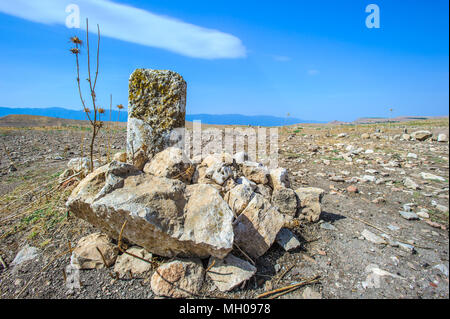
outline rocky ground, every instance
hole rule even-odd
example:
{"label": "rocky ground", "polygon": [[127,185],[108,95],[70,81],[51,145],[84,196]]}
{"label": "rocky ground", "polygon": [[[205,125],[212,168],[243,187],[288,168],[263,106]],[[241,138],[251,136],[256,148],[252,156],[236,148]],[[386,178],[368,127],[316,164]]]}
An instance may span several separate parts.
{"label": "rocky ground", "polygon": [[[241,287],[226,293],[219,292],[210,279],[206,280],[198,297],[253,298],[268,290],[285,286],[305,278],[320,276],[317,282],[280,297],[285,298],[449,298],[448,266],[449,143],[433,140],[441,133],[448,134],[448,119],[411,122],[398,124],[346,125],[299,125],[280,129],[279,166],[288,169],[293,190],[305,185],[325,189],[320,220],[316,223],[303,223],[293,230],[302,244],[300,248],[287,253],[276,243],[261,257],[256,260],[257,273]],[[150,287],[150,273],[144,276],[132,275],[117,279],[109,269],[81,270],[82,288],[69,291],[64,284],[65,268],[70,262],[70,254],[63,254],[82,237],[97,232],[93,226],[69,214],[64,205],[74,186],[73,181],[59,183],[58,178],[70,159],[87,154],[89,131],[74,126],[55,128],[1,128],[0,177],[0,298],[156,298]],[[124,129],[115,129],[110,140],[112,154],[125,149],[126,133]],[[27,245],[36,248],[36,257],[17,265],[11,264],[18,252]],[[406,139],[405,130],[409,133],[428,129],[434,136],[423,141]],[[108,152],[108,138],[101,135],[95,154],[105,157]],[[168,262],[167,258],[160,258],[158,262]]]}

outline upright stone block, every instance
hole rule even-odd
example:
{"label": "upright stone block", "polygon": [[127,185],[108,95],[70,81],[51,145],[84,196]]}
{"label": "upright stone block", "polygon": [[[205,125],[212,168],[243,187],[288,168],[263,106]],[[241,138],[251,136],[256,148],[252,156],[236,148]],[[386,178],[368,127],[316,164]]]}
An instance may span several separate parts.
{"label": "upright stone block", "polygon": [[166,70],[136,69],[131,75],[129,81],[129,103],[127,131],[127,156],[130,161],[133,158],[142,157],[143,152],[147,158],[151,159],[156,153],[160,152],[168,147],[176,145],[179,147],[184,147],[184,135],[186,100],[186,82],[177,72]]}

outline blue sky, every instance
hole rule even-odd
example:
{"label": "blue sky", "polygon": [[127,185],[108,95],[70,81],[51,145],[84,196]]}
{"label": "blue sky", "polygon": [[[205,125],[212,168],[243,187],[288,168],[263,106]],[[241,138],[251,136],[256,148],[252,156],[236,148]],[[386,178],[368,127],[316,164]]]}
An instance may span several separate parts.
{"label": "blue sky", "polygon": [[[288,112],[293,117],[311,120],[352,120],[362,116],[389,116],[389,107],[394,109],[393,115],[448,115],[449,87],[449,38],[448,1],[347,0],[289,1],[209,1],[66,0],[0,0],[0,107],[60,107],[81,109],[75,81],[75,61],[69,50],[68,38],[74,34],[85,39],[84,20],[88,15],[92,31],[98,22],[102,32],[100,70],[97,95],[102,106],[109,107],[109,94],[113,93],[113,104],[127,104],[128,77],[135,68],[171,69],[180,73],[188,83],[187,113],[266,115],[285,116]],[[71,3],[79,4],[82,29],[69,29],[64,24],[66,17],[65,6]],[[376,3],[380,9],[380,29],[368,29],[365,24],[367,4]],[[93,47],[96,34],[90,33]],[[87,59],[84,46],[81,60]]]}

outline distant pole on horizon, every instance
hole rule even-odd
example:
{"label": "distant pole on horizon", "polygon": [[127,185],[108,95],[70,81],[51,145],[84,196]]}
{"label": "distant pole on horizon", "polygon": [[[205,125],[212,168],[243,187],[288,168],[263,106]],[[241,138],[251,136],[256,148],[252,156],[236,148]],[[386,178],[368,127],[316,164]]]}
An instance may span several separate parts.
{"label": "distant pole on horizon", "polygon": [[393,117],[392,117],[394,109],[393,111],[393,108],[391,108],[389,109],[390,113],[390,117],[389,122],[390,129],[392,129],[392,121]]}

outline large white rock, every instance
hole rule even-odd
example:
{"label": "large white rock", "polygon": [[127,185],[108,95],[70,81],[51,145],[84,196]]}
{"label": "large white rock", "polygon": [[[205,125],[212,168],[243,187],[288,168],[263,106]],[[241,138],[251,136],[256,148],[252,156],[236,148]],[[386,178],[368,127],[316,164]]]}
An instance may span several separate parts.
{"label": "large white rock", "polygon": [[[125,221],[128,221],[123,233],[123,238],[144,248],[148,251],[155,254],[168,257],[178,256],[183,257],[208,257],[212,255],[223,259],[232,248],[233,238],[232,223],[233,213],[220,196],[216,190],[205,185],[193,185],[189,204],[185,195],[186,186],[182,181],[146,174],[136,170],[130,170],[131,165],[115,162],[111,162],[88,175],[73,191],[66,204],[73,214],[87,221],[100,229],[111,237],[117,239]],[[202,191],[196,192],[197,187]]]}
{"label": "large white rock", "polygon": [[242,213],[239,215],[234,224],[235,243],[252,257],[257,258],[263,255],[272,245],[278,233],[283,226],[285,220],[282,214],[278,212],[276,208],[270,204],[270,202],[258,194],[255,194],[253,198]]}
{"label": "large white rock", "polygon": [[208,268],[213,265],[207,275],[212,280],[215,285],[220,291],[225,292],[229,291],[240,285],[245,281],[250,279],[256,272],[256,268],[248,262],[237,257],[231,254],[229,254],[222,260],[215,258],[210,258]]}
{"label": "large white rock", "polygon": [[245,209],[252,198],[254,193],[251,187],[245,184],[240,184],[233,188],[225,195],[224,199],[236,215],[237,217]]}
{"label": "large white rock", "polygon": [[171,178],[175,178],[188,183],[191,179],[194,172],[194,168],[191,162],[182,149],[174,147],[170,147],[155,155],[151,161],[147,163],[144,167],[144,172],[157,176],[162,177]]}
{"label": "large white rock", "polygon": [[222,258],[228,254],[232,250],[233,246],[234,236],[232,223],[234,214],[215,188],[209,185],[203,184],[197,184],[195,185],[189,185],[186,190],[189,200],[185,207],[185,212],[184,231],[180,238],[181,240],[192,243],[200,247],[204,247],[205,251],[210,251],[212,255]]}

